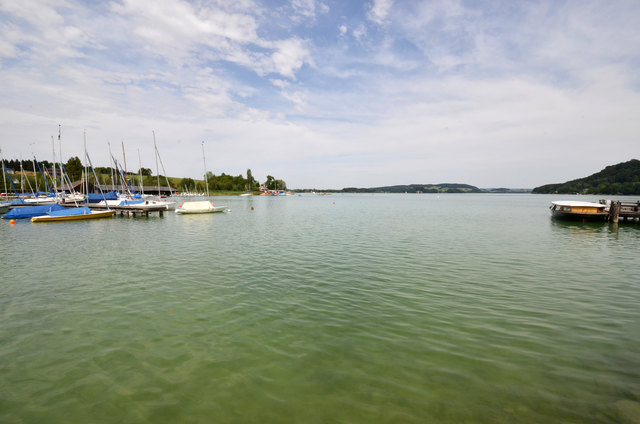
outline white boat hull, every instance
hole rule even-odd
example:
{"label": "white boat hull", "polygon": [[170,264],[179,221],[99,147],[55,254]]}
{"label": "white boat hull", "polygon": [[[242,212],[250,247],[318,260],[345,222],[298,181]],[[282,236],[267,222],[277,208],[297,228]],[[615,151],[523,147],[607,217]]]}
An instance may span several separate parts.
{"label": "white boat hull", "polygon": [[212,202],[206,201],[193,201],[183,203],[180,207],[176,208],[175,212],[179,214],[197,214],[212,213],[223,212],[228,208],[225,206],[214,206]]}

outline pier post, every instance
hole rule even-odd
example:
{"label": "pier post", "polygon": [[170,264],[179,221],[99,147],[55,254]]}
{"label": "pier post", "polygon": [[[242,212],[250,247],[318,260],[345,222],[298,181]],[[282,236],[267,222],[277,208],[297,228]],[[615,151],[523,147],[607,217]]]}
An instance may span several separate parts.
{"label": "pier post", "polygon": [[615,201],[611,203],[611,204],[609,212],[609,221],[614,223],[618,223],[619,216],[620,210],[620,203],[619,201]]}

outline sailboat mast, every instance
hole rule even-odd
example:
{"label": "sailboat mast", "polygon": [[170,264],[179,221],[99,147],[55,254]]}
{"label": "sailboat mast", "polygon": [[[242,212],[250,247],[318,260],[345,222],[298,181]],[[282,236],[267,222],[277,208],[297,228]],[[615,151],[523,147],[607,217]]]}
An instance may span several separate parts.
{"label": "sailboat mast", "polygon": [[[111,165],[110,167],[111,181],[112,188],[115,192],[117,189],[116,185],[117,187],[116,181],[114,177],[114,169]],[[112,161],[113,163],[113,155],[110,146],[110,142],[108,142],[109,153]]]}
{"label": "sailboat mast", "polygon": [[[38,176],[36,172],[36,169],[35,156],[32,149],[31,154],[32,152],[33,157],[32,164],[34,176],[35,186],[35,192],[36,198],[38,195],[38,177],[37,179]],[[30,146],[34,145],[32,144],[34,143],[30,143]]]}
{"label": "sailboat mast", "polygon": [[139,148],[138,150],[139,166],[140,185],[140,187],[141,195],[144,196],[143,180],[141,163],[140,154]]}
{"label": "sailboat mast", "polygon": [[1,148],[0,149],[0,158],[2,163],[3,175],[4,191],[6,200],[8,200],[8,194],[6,184],[6,176],[4,162],[4,157],[3,159]]}
{"label": "sailboat mast", "polygon": [[159,176],[158,157],[158,151],[156,143],[155,133],[152,129],[153,138],[154,142],[155,158],[156,162],[157,180],[158,196],[160,196],[160,181]]}
{"label": "sailboat mast", "polygon": [[206,195],[209,196],[209,191],[207,177],[206,162],[205,158],[204,145],[204,139],[201,144],[202,146],[203,159],[204,171],[204,177],[206,188]]}
{"label": "sailboat mast", "polygon": [[36,197],[38,194],[39,189],[38,184],[38,176],[36,172],[35,157],[34,158],[32,161],[34,174],[35,187]]}
{"label": "sailboat mast", "polygon": [[22,154],[20,154],[20,168],[21,179],[20,181],[21,191],[24,195],[24,183],[23,178],[24,172],[22,160]]}
{"label": "sailboat mast", "polygon": [[58,196],[57,183],[56,162],[55,149],[54,137],[52,136],[51,136],[52,145],[53,161],[53,172],[54,194],[56,197]]}
{"label": "sailboat mast", "polygon": [[84,129],[83,134],[83,142],[85,157],[84,176],[85,184],[84,189],[85,187],[85,193],[88,199],[89,190],[88,180],[88,178],[89,180],[87,158],[86,139],[86,129]]}
{"label": "sailboat mast", "polygon": [[[60,168],[62,171],[62,164],[63,162],[61,146],[61,124],[59,124],[59,131],[58,135],[59,147],[59,152]],[[64,189],[63,190],[64,192]]]}
{"label": "sailboat mast", "polygon": [[124,165],[125,179],[128,183],[127,170],[126,157],[124,145],[124,143],[122,140],[121,144],[122,144],[123,157]]}
{"label": "sailboat mast", "polygon": [[65,189],[64,186],[65,182],[67,185],[67,189],[71,195],[73,192],[70,179],[63,165],[62,159],[61,138],[61,124],[59,124],[59,131],[58,135],[59,147],[59,155],[61,175],[61,187],[62,195],[64,196]]}
{"label": "sailboat mast", "polygon": [[[59,147],[59,161],[61,173],[61,189],[63,196],[65,191],[64,187],[65,181],[66,183],[65,176],[65,171],[63,171],[63,160],[61,146],[61,124],[59,124],[59,131],[58,135]],[[71,189],[69,192],[71,193]],[[68,183],[67,184],[69,187]]]}

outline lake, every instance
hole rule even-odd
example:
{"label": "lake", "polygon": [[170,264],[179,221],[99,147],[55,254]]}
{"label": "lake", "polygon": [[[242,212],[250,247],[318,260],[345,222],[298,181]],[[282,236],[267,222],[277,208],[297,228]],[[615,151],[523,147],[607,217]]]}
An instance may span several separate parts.
{"label": "lake", "polygon": [[[588,224],[551,221],[549,203],[566,197],[523,194],[341,194],[320,196],[306,195],[287,197],[215,197],[215,203],[229,205],[231,212],[215,215],[124,217],[92,221],[42,224],[0,222],[0,317],[0,423],[140,422],[159,423],[270,423],[293,422],[316,423],[539,423],[544,422],[639,423],[640,406],[640,224]],[[596,200],[600,197],[580,196],[580,200]]]}

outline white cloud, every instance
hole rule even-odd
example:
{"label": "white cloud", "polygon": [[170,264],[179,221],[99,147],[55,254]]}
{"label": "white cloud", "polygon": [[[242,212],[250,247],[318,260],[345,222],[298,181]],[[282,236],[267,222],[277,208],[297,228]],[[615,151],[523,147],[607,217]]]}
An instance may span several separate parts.
{"label": "white cloud", "polygon": [[290,84],[289,82],[284,80],[278,79],[272,79],[270,80],[273,85],[279,88],[283,89],[289,86]]}
{"label": "white cloud", "polygon": [[357,41],[362,42],[367,33],[366,27],[362,24],[359,25],[354,29],[352,33],[354,37]]}
{"label": "white cloud", "polygon": [[295,11],[300,14],[306,17],[310,18],[314,18],[315,16],[316,4],[315,0],[293,0],[292,5]]}
{"label": "white cloud", "polygon": [[19,32],[15,31],[12,26],[4,24],[0,28],[0,60],[3,58],[11,58],[16,57],[18,49],[16,45],[18,42],[20,37]]}
{"label": "white cloud", "polygon": [[295,106],[298,112],[304,112],[307,106],[306,99],[306,95],[302,91],[288,92],[283,91],[282,93],[283,97],[292,102]]}
{"label": "white cloud", "polygon": [[[114,4],[112,10],[122,16],[132,20],[135,34],[148,42],[154,53],[159,54],[178,67],[184,64],[194,64],[204,57],[213,60],[225,60],[252,69],[259,74],[278,73],[289,78],[295,78],[295,72],[305,63],[310,63],[310,56],[304,41],[296,37],[278,40],[273,40],[257,37],[257,21],[251,14],[253,9],[229,13],[219,8],[197,8],[192,4],[177,0],[155,2],[151,5],[141,0],[126,0],[122,5]],[[315,0],[296,2],[298,10],[309,11],[316,8]]]}
{"label": "white cloud", "polygon": [[367,14],[367,18],[375,23],[382,24],[385,20],[388,14],[393,5],[393,0],[373,0],[373,3],[370,8]]}
{"label": "white cloud", "polygon": [[96,43],[90,34],[80,28],[75,16],[65,17],[59,13],[57,9],[71,8],[71,5],[63,1],[46,1],[42,2],[30,1],[22,2],[3,2],[0,6],[0,10],[4,13],[12,16],[15,22],[11,24],[3,24],[0,28],[4,46],[2,50],[6,53],[3,56],[16,57],[15,50],[27,47],[30,54],[42,61],[52,58],[59,59],[80,57],[84,56],[81,49]]}
{"label": "white cloud", "polygon": [[300,39],[293,39],[283,40],[270,43],[276,50],[265,64],[265,71],[270,72],[276,72],[286,77],[295,78],[295,72],[301,68],[306,63],[312,64],[310,54],[306,46],[306,42]]}

